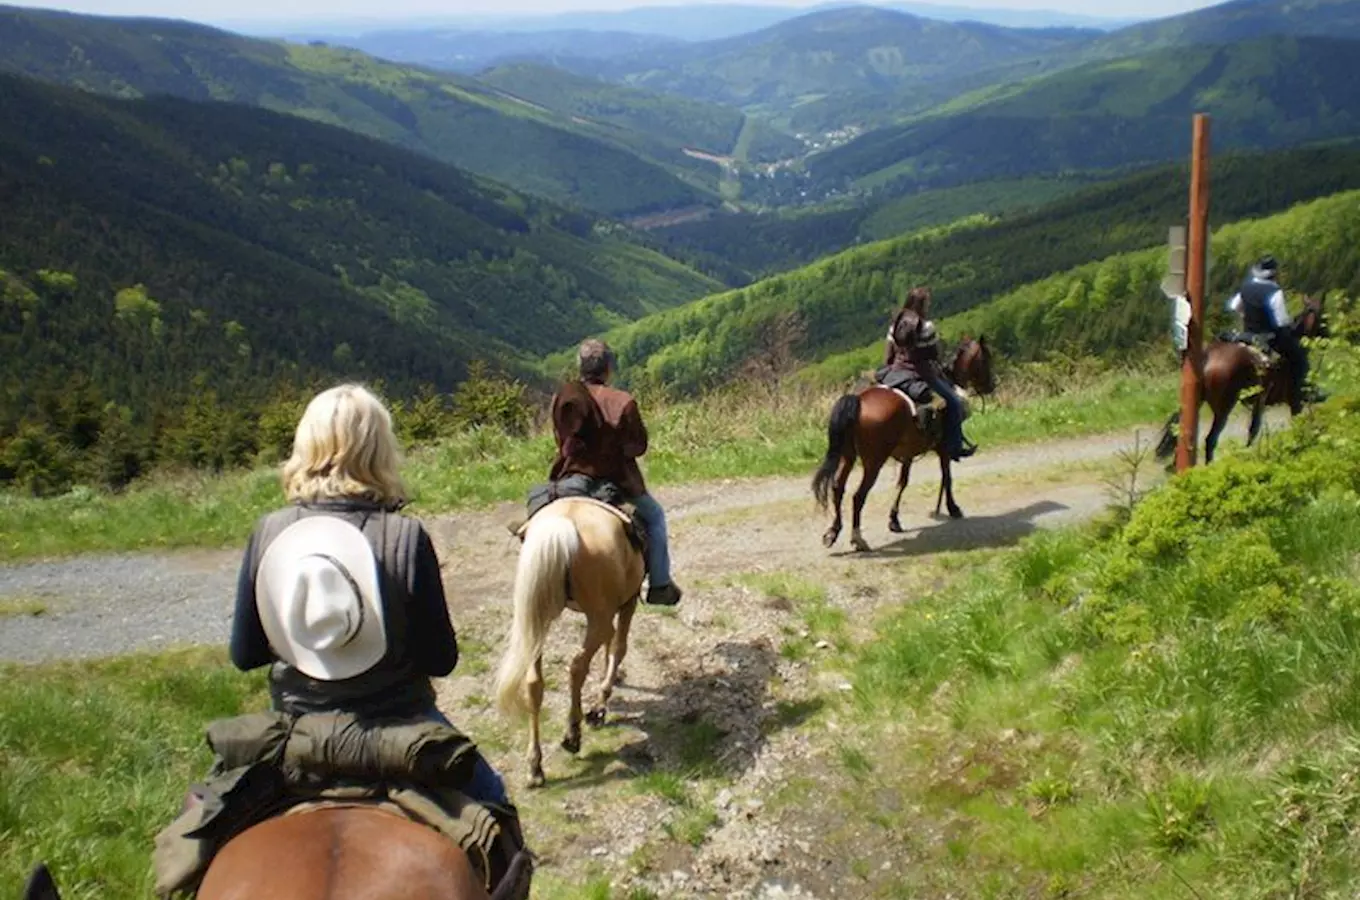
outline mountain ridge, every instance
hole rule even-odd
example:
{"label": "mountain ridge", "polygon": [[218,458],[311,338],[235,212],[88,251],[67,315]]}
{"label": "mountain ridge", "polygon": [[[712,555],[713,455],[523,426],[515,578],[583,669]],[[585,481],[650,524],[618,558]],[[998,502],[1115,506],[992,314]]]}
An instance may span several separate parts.
{"label": "mountain ridge", "polygon": [[621,216],[717,202],[715,177],[696,164],[693,177],[682,177],[683,158],[670,168],[633,150],[548,113],[513,102],[475,80],[389,63],[352,51],[258,40],[178,20],[100,17],[0,6],[0,69],[121,97],[164,93],[192,100],[216,99],[242,102],[346,127],[555,200]]}
{"label": "mountain ridge", "polygon": [[[523,376],[533,375],[535,358],[571,335],[583,336],[717,289],[718,283],[630,239],[618,226],[470,175],[418,154],[332,126],[241,104],[193,101],[167,96],[122,100],[0,72],[0,203],[6,211],[0,246],[0,446],[25,428],[53,422],[65,397],[90,397],[95,420],[108,402],[127,412],[115,418],[152,443],[206,415],[239,424],[281,392],[341,377],[381,382],[399,398],[425,385],[448,392],[478,360]],[[234,432],[248,448],[249,430]]]}
{"label": "mountain ridge", "polygon": [[1124,59],[1092,63],[958,99],[898,127],[881,129],[807,160],[808,169],[824,186],[854,183],[861,189],[942,186],[974,180],[1153,163],[1185,155],[1189,148],[1189,118],[1194,111],[1213,114],[1215,146],[1227,149],[1265,149],[1360,133],[1360,87],[1354,86],[1351,61],[1360,53],[1360,42],[1349,38],[1273,37],[1234,44],[1167,49]]}

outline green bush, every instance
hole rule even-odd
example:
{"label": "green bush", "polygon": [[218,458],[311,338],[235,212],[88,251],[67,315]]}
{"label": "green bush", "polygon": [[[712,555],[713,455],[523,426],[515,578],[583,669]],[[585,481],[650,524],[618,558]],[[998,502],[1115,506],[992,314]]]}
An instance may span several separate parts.
{"label": "green bush", "polygon": [[527,399],[526,386],[521,382],[493,372],[484,361],[478,360],[469,365],[467,377],[458,387],[452,398],[452,421],[462,428],[492,428],[513,435],[526,435],[532,422],[532,408]]}

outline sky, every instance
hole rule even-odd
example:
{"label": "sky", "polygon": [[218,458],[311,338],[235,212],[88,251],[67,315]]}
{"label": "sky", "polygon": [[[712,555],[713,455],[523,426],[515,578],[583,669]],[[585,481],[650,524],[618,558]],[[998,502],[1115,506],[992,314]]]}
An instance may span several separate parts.
{"label": "sky", "polygon": [[[299,21],[310,19],[330,21],[349,18],[380,18],[384,20],[423,17],[453,18],[463,14],[533,14],[626,9],[646,6],[693,5],[716,0],[197,0],[188,3],[178,0],[17,0],[19,5],[94,14],[159,16],[215,23],[276,20]],[[940,0],[941,5],[968,6],[1013,9],[1041,9],[1100,16],[1152,18],[1215,5],[1205,0],[989,0]],[[717,0],[748,5],[813,6],[818,0]]]}

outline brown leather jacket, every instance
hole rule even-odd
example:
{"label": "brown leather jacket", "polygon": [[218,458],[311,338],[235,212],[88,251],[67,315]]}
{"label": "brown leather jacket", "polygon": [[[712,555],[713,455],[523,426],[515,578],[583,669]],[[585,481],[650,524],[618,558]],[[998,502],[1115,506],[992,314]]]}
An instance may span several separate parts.
{"label": "brown leather jacket", "polygon": [[564,385],[552,399],[552,417],[557,446],[557,455],[549,475],[553,481],[571,474],[581,474],[614,482],[631,498],[647,493],[637,458],[647,453],[648,434],[635,401],[627,392],[601,384],[573,381]]}

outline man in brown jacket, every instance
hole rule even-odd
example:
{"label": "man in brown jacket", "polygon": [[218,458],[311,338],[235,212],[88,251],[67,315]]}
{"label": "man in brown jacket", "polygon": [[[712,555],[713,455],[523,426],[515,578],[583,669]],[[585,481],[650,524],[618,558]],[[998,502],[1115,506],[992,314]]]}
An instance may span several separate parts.
{"label": "man in brown jacket", "polygon": [[683,593],[671,580],[666,523],[663,508],[647,491],[637,459],[648,449],[648,434],[633,396],[608,384],[616,371],[616,360],[610,348],[601,340],[589,339],[581,343],[578,354],[579,380],[567,383],[552,399],[552,417],[558,452],[548,477],[554,481],[576,473],[616,483],[634,505],[636,521],[647,534],[649,587],[644,603],[659,605],[676,605]]}

